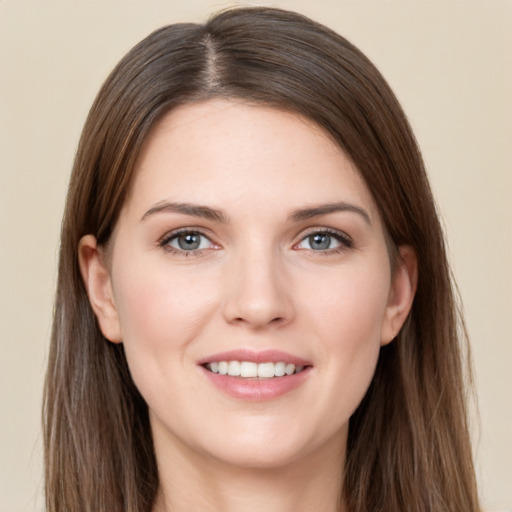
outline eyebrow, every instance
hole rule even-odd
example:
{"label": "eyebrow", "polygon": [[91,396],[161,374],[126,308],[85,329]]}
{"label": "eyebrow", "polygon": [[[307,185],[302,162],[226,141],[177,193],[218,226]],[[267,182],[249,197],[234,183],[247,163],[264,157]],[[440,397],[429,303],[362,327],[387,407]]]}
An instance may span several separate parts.
{"label": "eyebrow", "polygon": [[[227,215],[224,211],[211,207],[189,203],[161,201],[148,210],[142,217],[141,221],[152,215],[159,213],[177,213],[206,219],[225,224],[229,224],[229,219]],[[369,214],[362,208],[345,202],[336,202],[305,208],[297,209],[292,212],[289,217],[292,221],[298,222],[324,215],[340,212],[350,212],[358,214],[364,219],[367,224],[372,225]]]}
{"label": "eyebrow", "polygon": [[289,217],[294,221],[301,221],[310,219],[315,217],[338,212],[351,212],[360,215],[365,221],[365,222],[371,226],[372,224],[369,214],[361,207],[345,202],[332,203],[324,204],[307,208],[294,210]]}
{"label": "eyebrow", "polygon": [[228,216],[221,210],[206,206],[189,203],[173,202],[161,201],[148,210],[142,217],[141,221],[152,215],[165,212],[172,213],[177,213],[206,219],[226,224],[229,222]]}

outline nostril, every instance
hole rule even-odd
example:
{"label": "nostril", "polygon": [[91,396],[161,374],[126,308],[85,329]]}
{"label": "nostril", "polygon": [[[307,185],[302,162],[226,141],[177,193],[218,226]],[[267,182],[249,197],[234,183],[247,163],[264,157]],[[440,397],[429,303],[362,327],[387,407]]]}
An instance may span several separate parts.
{"label": "nostril", "polygon": [[250,286],[240,286],[240,290],[236,290],[228,295],[227,299],[223,307],[223,315],[226,320],[233,325],[244,326],[255,328],[260,328],[264,326],[281,326],[291,321],[294,315],[294,309],[289,297],[283,296],[278,296],[270,290],[265,293],[258,289],[257,284]]}
{"label": "nostril", "polygon": [[233,322],[237,324],[260,324],[261,326],[266,325],[279,325],[286,322],[285,317],[280,316],[280,317],[271,318],[269,321],[262,319],[258,321],[260,319],[252,319],[241,317],[237,317],[233,319]]}

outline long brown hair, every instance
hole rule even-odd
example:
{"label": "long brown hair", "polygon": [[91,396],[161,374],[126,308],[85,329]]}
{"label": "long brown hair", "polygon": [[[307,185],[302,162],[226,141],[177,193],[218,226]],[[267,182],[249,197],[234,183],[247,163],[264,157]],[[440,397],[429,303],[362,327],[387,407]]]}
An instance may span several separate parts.
{"label": "long brown hair", "polygon": [[176,24],[157,30],[132,49],[120,62],[103,85],[91,109],[82,134],[72,174],[62,228],[56,304],[44,400],[44,426],[47,512],[150,512],[159,483],[146,404],[131,380],[122,345],[110,343],[103,337],[90,306],[78,266],[78,242],[86,234],[93,234],[101,245],[108,242],[133,178],[134,163],[149,132],[163,115],[180,104],[216,97],[238,98],[299,113],[323,127],[353,161],[376,201],[392,247],[409,243],[418,255],[419,281],[415,300],[406,324],[395,341],[382,349],[373,383],[350,421],[343,492],[349,512],[454,512],[479,510],[467,424],[464,385],[464,330],[455,302],[442,232],[418,147],[401,107],[380,73],[358,49],[329,29],[295,13],[269,8],[243,8],[224,11],[203,24]]}

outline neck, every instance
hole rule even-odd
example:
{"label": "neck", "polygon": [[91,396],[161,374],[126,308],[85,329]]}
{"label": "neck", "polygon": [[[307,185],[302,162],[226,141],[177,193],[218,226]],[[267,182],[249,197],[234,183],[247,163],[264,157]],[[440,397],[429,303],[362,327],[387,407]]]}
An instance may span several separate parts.
{"label": "neck", "polygon": [[171,450],[164,451],[155,445],[159,469],[160,487],[153,512],[187,512],[191,510],[200,510],[204,512],[247,512],[257,510],[268,512],[308,512],[312,510],[322,510],[322,512],[342,512],[346,510],[340,500],[342,490],[343,464],[346,439],[341,443],[338,438],[311,454],[283,466],[259,468],[234,466],[215,459],[192,453],[187,448],[177,449],[174,445]]}

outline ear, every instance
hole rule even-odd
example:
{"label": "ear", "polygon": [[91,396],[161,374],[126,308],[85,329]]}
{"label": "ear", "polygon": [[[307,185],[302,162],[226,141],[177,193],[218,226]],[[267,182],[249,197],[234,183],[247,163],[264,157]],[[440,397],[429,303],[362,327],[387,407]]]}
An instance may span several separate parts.
{"label": "ear", "polygon": [[102,332],[105,337],[114,343],[118,343],[122,341],[120,324],[117,311],[114,300],[110,273],[105,262],[105,257],[104,250],[100,247],[98,247],[96,239],[93,235],[86,235],[80,239],[78,251],[80,271],[86,288],[91,306],[98,320],[99,325]]}
{"label": "ear", "polygon": [[393,272],[390,292],[384,320],[381,333],[381,345],[385,345],[391,342],[396,336],[402,327],[408,315],[412,305],[417,286],[418,273],[417,264],[417,257],[414,249],[410,246],[405,245],[398,248],[399,253],[398,260]]}

